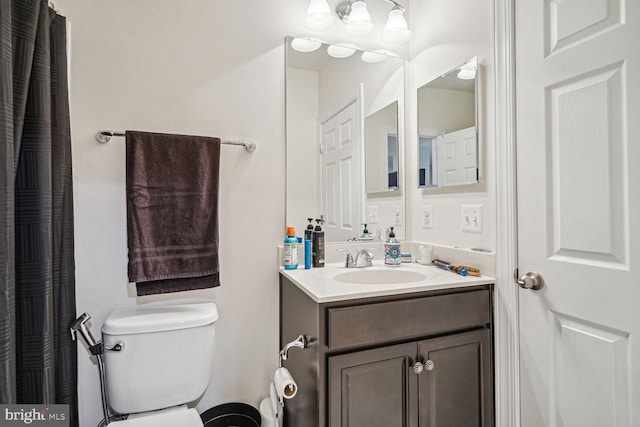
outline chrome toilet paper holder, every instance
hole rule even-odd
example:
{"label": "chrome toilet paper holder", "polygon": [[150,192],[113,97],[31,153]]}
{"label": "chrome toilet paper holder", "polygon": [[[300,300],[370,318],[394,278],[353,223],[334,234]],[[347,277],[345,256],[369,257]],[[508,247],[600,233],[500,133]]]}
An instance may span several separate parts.
{"label": "chrome toilet paper holder", "polygon": [[306,335],[300,335],[294,340],[286,344],[282,349],[279,354],[279,366],[283,368],[283,362],[288,359],[288,352],[291,348],[295,347],[303,349],[308,347],[308,341]]}

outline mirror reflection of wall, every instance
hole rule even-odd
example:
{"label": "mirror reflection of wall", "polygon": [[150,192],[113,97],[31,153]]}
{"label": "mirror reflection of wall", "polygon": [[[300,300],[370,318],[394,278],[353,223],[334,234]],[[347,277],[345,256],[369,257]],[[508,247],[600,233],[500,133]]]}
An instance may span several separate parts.
{"label": "mirror reflection of wall", "polygon": [[365,118],[365,189],[367,194],[389,191],[399,190],[399,183],[398,179],[400,167],[399,162],[398,123],[398,103],[395,101]]}
{"label": "mirror reflection of wall", "polygon": [[[389,181],[397,187],[401,187],[402,175],[402,130],[398,130],[398,114],[404,98],[404,60],[398,57],[388,56],[382,62],[370,63],[362,59],[362,51],[356,50],[351,56],[340,58],[328,55],[328,44],[323,44],[314,52],[300,52],[291,47],[292,37],[287,37],[286,42],[286,224],[295,227],[299,235],[305,229],[308,218],[320,218],[321,214],[326,222],[323,228],[326,242],[338,242],[361,236],[364,222],[373,233],[379,227],[384,230],[398,221],[404,225],[404,196],[401,191],[390,191],[393,195],[372,202],[365,192],[365,173],[370,167],[365,156],[369,149],[364,147],[364,118],[390,105],[395,104],[395,119],[385,145],[385,153],[392,145],[395,155],[376,158],[381,168],[387,170],[386,184],[388,189]],[[347,145],[353,146],[353,157],[349,162],[333,161],[330,154],[342,150],[334,150]],[[355,113],[347,126],[341,120],[342,114],[355,104]],[[347,192],[341,186],[343,176],[351,176],[350,182],[360,182]],[[372,222],[369,216],[369,208],[373,203],[377,213]],[[404,226],[396,226],[396,235],[404,238]],[[400,218],[396,220],[396,212],[401,212]]]}
{"label": "mirror reflection of wall", "polygon": [[473,58],[464,64],[419,88],[418,95],[418,187],[425,188],[478,183],[477,97],[477,59]]}

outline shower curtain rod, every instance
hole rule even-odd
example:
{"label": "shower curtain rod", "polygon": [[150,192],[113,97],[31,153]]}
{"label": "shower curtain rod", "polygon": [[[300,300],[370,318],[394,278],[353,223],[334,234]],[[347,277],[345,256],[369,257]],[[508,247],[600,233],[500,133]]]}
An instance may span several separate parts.
{"label": "shower curtain rod", "polygon": [[[105,130],[107,131],[99,131],[96,135],[96,140],[100,143],[104,144],[109,142],[112,137],[124,137],[127,135],[123,132]],[[253,152],[256,148],[256,144],[251,141],[243,141],[225,140],[221,140],[220,144],[231,145],[242,146],[249,152]]]}

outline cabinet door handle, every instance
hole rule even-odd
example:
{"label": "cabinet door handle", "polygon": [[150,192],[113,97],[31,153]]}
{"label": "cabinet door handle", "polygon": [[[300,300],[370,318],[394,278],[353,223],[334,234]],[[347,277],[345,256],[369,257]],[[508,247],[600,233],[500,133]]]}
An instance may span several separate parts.
{"label": "cabinet door handle", "polygon": [[413,363],[412,368],[413,372],[418,375],[424,370],[422,362],[416,361],[417,362]]}
{"label": "cabinet door handle", "polygon": [[431,360],[426,360],[428,361],[424,362],[424,370],[428,371],[432,371],[434,369],[435,365],[433,361]]}

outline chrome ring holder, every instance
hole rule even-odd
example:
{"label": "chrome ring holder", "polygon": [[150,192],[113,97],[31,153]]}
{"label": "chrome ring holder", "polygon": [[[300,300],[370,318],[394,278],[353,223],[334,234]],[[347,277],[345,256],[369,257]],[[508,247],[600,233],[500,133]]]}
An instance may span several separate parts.
{"label": "chrome ring holder", "polygon": [[308,347],[308,341],[306,335],[300,335],[295,340],[290,342],[286,344],[280,352],[279,356],[279,367],[283,367],[283,362],[288,359],[288,352],[291,348],[295,347],[303,349]]}

